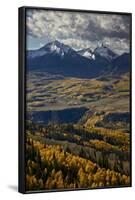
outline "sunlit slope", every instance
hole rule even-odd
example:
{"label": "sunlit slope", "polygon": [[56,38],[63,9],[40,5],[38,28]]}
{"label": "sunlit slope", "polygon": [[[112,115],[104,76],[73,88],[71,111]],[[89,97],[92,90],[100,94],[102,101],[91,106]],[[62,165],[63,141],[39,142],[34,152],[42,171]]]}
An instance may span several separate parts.
{"label": "sunlit slope", "polygon": [[66,108],[75,107],[85,106],[92,109],[97,110],[116,111],[114,110],[121,111],[129,111],[129,78],[128,74],[122,76],[116,77],[110,77],[94,79],[80,79],[72,78],[48,79],[42,75],[40,76],[34,75],[28,75],[30,76],[28,80],[27,89],[28,93],[27,91],[28,110],[37,111],[55,109],[57,110]]}

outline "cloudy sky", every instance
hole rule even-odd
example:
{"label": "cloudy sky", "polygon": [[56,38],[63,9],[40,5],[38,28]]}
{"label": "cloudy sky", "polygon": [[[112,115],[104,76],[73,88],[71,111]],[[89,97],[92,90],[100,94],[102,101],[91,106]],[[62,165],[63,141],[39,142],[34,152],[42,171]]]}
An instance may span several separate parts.
{"label": "cloudy sky", "polygon": [[130,26],[130,17],[127,15],[106,14],[88,13],[67,12],[59,11],[34,10],[28,9],[26,17],[27,33],[27,49],[36,49],[41,47],[45,45],[45,44],[54,40],[57,40],[65,44],[69,45],[73,48],[77,50],[90,47],[92,49],[102,44],[106,45],[116,52],[120,54],[124,52],[128,52],[130,47],[130,30],[129,32]]}

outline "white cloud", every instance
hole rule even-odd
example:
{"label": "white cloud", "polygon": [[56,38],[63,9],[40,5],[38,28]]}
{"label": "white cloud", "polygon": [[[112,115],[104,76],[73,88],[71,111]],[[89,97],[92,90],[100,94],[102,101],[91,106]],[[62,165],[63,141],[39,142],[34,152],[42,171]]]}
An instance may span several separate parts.
{"label": "white cloud", "polygon": [[26,20],[27,26],[28,34],[32,35],[32,37],[43,38],[48,38],[49,41],[54,40],[58,40],[64,42],[64,43],[72,46],[73,48],[78,49],[90,47],[93,48],[100,42],[105,42],[110,46],[117,51],[124,51],[129,49],[129,20],[128,16],[103,14],[87,13],[81,13],[57,11],[35,10],[28,10],[27,21]]}
{"label": "white cloud", "polygon": [[96,48],[97,44],[97,42],[92,42],[88,40],[82,40],[75,38],[77,39],[68,38],[70,39],[65,39],[61,40],[61,42],[68,45],[73,47],[74,49],[79,50],[83,49],[84,48],[91,48],[93,50]]}

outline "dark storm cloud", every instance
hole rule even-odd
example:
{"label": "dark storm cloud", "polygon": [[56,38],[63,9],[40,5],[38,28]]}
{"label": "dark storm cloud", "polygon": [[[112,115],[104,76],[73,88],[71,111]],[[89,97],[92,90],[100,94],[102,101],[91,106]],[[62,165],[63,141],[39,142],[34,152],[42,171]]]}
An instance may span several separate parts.
{"label": "dark storm cloud", "polygon": [[79,34],[83,39],[86,38],[92,41],[98,40],[102,40],[106,37],[124,39],[129,39],[130,35],[129,29],[130,25],[130,22],[129,17],[125,16],[113,15],[115,16],[107,15],[101,15],[95,15],[88,17],[88,24],[82,33],[82,30],[81,32],[82,26],[78,27],[78,32]]}
{"label": "dark storm cloud", "polygon": [[121,52],[129,49],[129,42],[130,34],[129,30],[130,26],[130,20],[129,16],[119,15],[114,14],[112,15],[106,14],[84,13],[59,12],[55,11],[38,11],[34,10],[31,12],[29,11],[27,15],[27,30],[28,34],[32,37],[42,38],[44,37],[49,38],[50,41],[56,39],[67,44],[72,46],[74,48],[79,49],[89,47],[89,46],[93,48],[97,46],[97,44],[104,42],[113,47],[117,51]]}
{"label": "dark storm cloud", "polygon": [[109,29],[110,28],[104,28],[100,26],[96,26],[98,25],[93,21],[90,21],[90,22],[87,28],[86,29],[86,34],[83,36],[86,37],[91,40],[101,40],[105,37],[111,37],[115,38],[114,37],[122,39],[128,39],[129,37],[129,31],[127,31],[127,29],[129,30],[124,24],[123,22],[123,26],[125,27],[125,30],[121,30],[121,29],[120,25],[119,25],[115,23],[115,25],[111,25],[113,26]]}

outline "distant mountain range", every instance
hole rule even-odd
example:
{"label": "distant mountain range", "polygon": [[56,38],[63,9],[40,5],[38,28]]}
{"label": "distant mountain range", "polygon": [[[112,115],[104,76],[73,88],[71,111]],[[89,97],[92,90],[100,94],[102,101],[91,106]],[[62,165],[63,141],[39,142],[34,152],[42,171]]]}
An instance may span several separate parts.
{"label": "distant mountain range", "polygon": [[33,70],[40,71],[44,71],[49,73],[58,74],[66,76],[85,78],[91,78],[99,76],[107,73],[108,74],[121,75],[119,74],[125,73],[129,71],[130,63],[130,57],[129,53],[124,53],[120,56],[104,45],[97,47],[93,52],[90,48],[79,50],[81,51],[76,51],[69,46],[62,43],[56,40],[56,41],[47,44],[41,48],[36,50],[31,50],[27,51],[27,69],[31,71]]}

